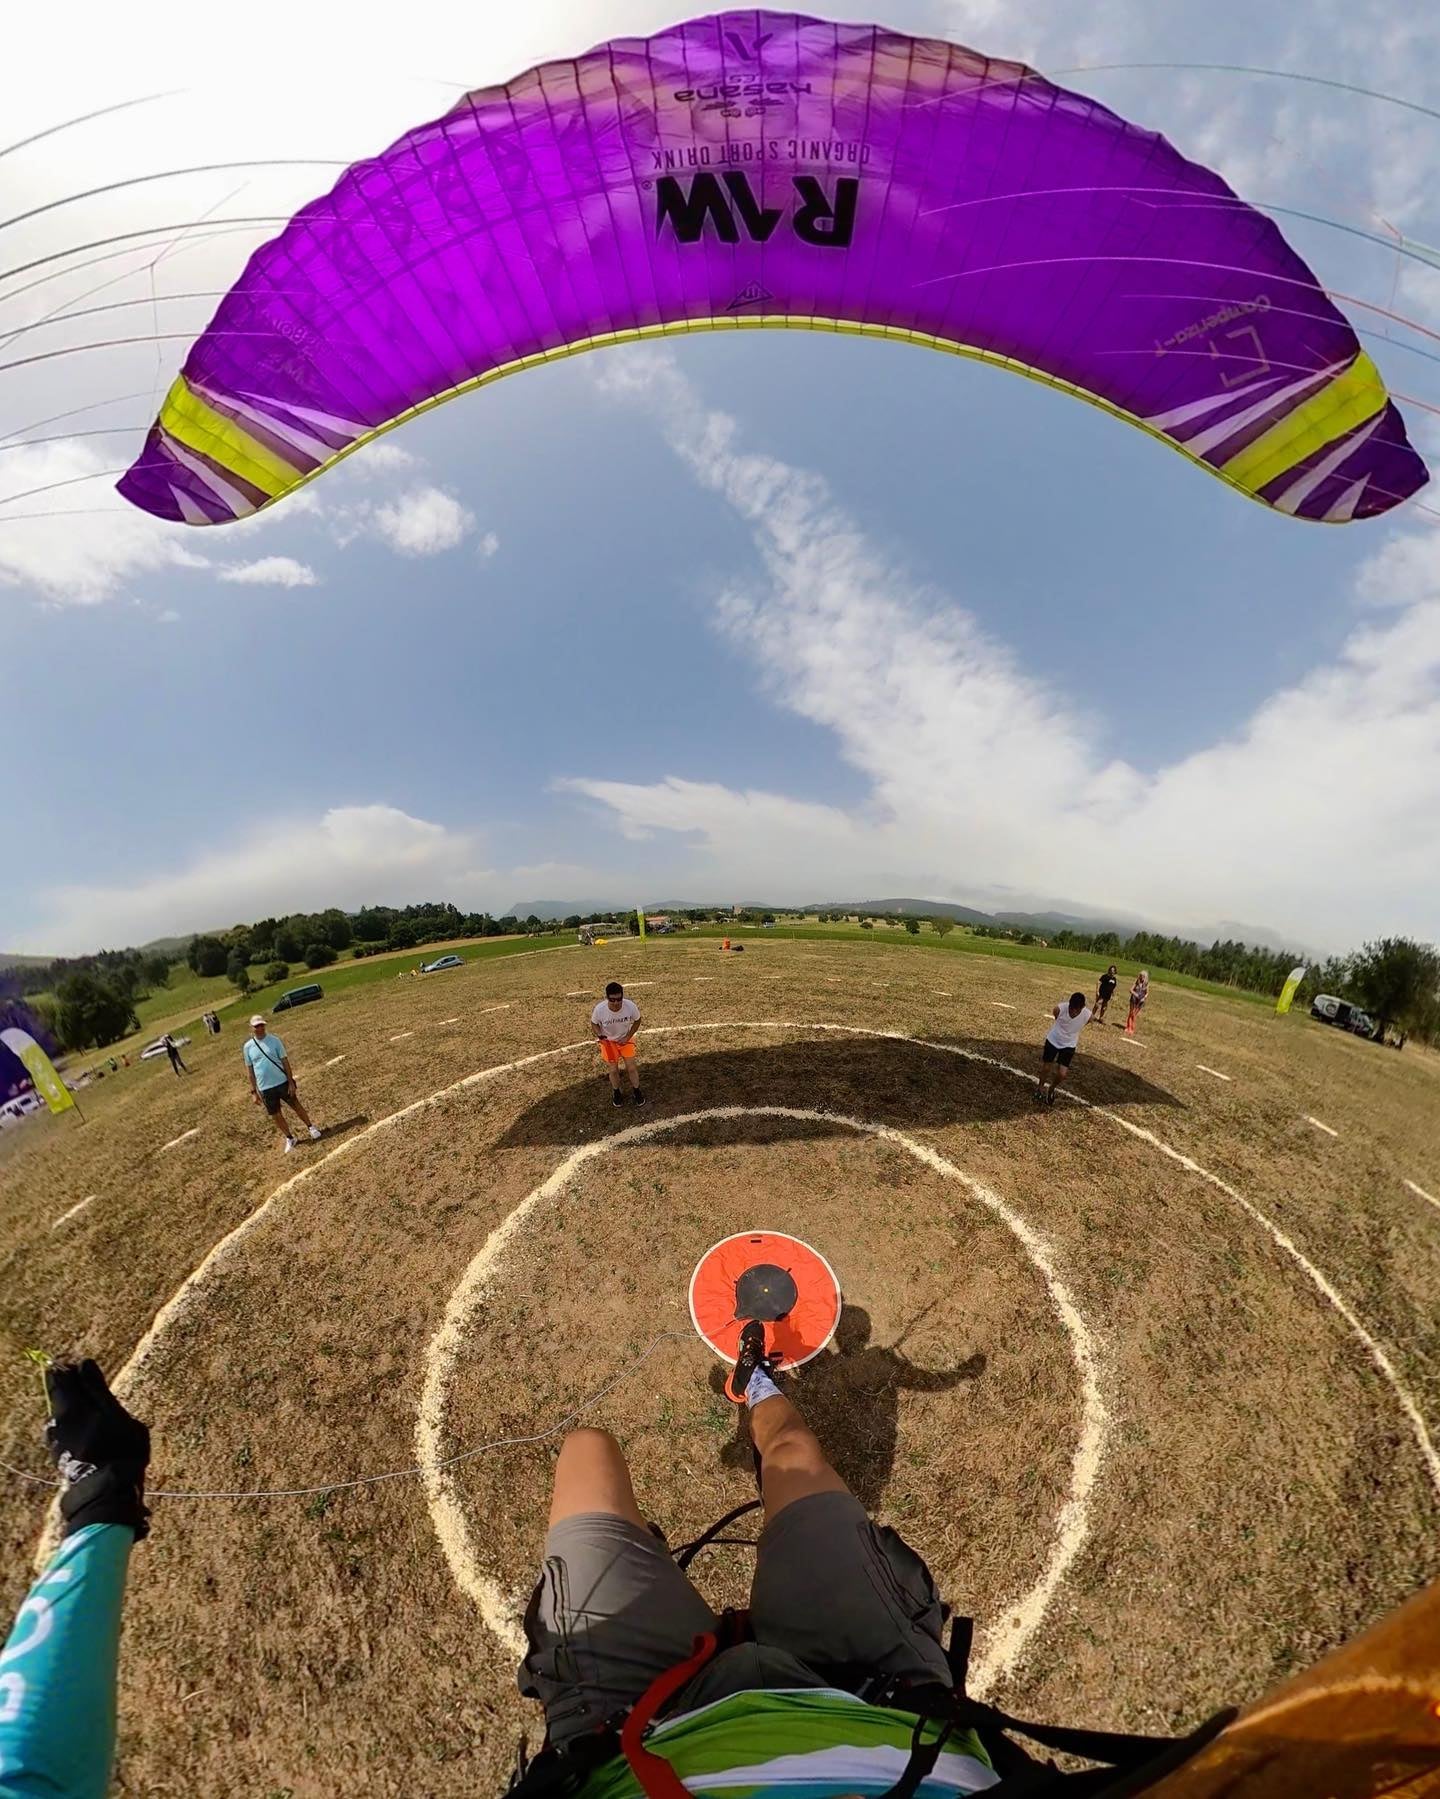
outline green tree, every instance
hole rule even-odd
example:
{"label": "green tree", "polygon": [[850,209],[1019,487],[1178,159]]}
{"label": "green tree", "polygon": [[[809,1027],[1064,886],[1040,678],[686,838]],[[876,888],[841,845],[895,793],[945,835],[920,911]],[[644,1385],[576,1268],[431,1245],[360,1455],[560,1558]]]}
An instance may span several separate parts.
{"label": "green tree", "polygon": [[1353,959],[1349,984],[1365,1009],[1375,1017],[1381,1033],[1392,1023],[1405,1032],[1424,1030],[1433,1014],[1440,994],[1440,953],[1435,946],[1396,936],[1367,943]]}
{"label": "green tree", "polygon": [[139,1027],[131,997],[117,986],[91,970],[81,970],[67,976],[57,987],[55,1015],[57,1034],[67,1048],[76,1050],[113,1043]]}
{"label": "green tree", "polygon": [[946,917],[941,916],[932,920],[932,926],[937,936],[942,938],[949,934],[954,928],[954,921]]}
{"label": "green tree", "polygon": [[250,990],[250,984],[248,960],[244,952],[237,947],[231,951],[225,971],[228,979],[237,989],[240,994],[247,994]]}
{"label": "green tree", "polygon": [[336,962],[337,952],[326,942],[315,942],[308,946],[304,953],[304,959],[308,968],[314,970],[328,966]]}
{"label": "green tree", "polygon": [[201,976],[212,977],[225,973],[230,953],[225,944],[213,935],[198,935],[193,937],[187,950],[187,961],[192,971]]}
{"label": "green tree", "polygon": [[301,959],[303,954],[303,945],[298,935],[285,924],[276,929],[273,940],[273,948],[275,957],[292,963]]}
{"label": "green tree", "polygon": [[290,966],[285,961],[275,960],[267,965],[264,972],[267,984],[277,982],[286,979],[290,973]]}
{"label": "green tree", "polygon": [[353,932],[350,920],[343,912],[336,908],[329,908],[321,916],[324,941],[337,951],[348,948],[353,940]]}
{"label": "green tree", "polygon": [[140,965],[142,977],[147,987],[151,990],[168,987],[170,974],[170,963],[168,958],[161,954],[144,957]]}
{"label": "green tree", "polygon": [[920,929],[920,921],[912,915],[905,919],[905,929],[908,935],[918,936]]}

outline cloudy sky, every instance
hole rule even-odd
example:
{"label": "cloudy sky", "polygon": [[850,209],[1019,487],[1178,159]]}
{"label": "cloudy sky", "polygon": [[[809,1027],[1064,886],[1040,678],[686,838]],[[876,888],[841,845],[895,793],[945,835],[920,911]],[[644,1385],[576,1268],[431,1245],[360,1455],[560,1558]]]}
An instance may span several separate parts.
{"label": "cloudy sky", "polygon": [[[8,22],[0,102],[7,144],[120,100],[146,100],[0,156],[0,637],[9,750],[0,801],[0,950],[70,952],[305,907],[441,897],[499,911],[526,899],[941,897],[980,904],[1059,904],[1201,930],[1233,920],[1326,950],[1394,930],[1440,935],[1440,538],[1429,514],[1323,531],[1271,515],[1092,410],[999,372],[890,345],[776,333],[613,351],[529,373],[427,415],[260,519],[212,534],[158,526],[111,491],[186,351],[252,248],[340,172],[473,87],[680,15],[648,0],[534,1],[523,9],[428,1],[254,9],[238,43],[232,18],[150,0],[142,33],[122,10],[81,0]],[[1402,0],[1182,6],[1148,0],[889,0],[885,22],[1026,60],[1169,137],[1253,199],[1324,215],[1284,229],[1350,308],[1432,463],[1440,444],[1440,272],[1388,245],[1440,243],[1440,118],[1321,86],[1214,69],[1097,66],[1220,62],[1299,71],[1418,99],[1440,90],[1436,36]],[[77,248],[131,230],[127,247]]]}

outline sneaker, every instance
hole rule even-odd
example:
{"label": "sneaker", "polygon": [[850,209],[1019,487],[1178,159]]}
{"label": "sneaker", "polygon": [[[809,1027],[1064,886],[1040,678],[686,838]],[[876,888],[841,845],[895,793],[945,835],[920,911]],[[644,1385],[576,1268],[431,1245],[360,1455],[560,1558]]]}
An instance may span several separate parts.
{"label": "sneaker", "polygon": [[642,1090],[636,1089],[633,1093],[633,1103],[638,1106],[646,1103]]}
{"label": "sneaker", "polygon": [[284,1142],[284,1153],[291,1153],[296,1147],[296,1141],[293,1137],[287,1136]]}
{"label": "sneaker", "polygon": [[766,1352],[764,1324],[753,1319],[745,1322],[741,1333],[739,1354],[726,1383],[726,1393],[736,1404],[743,1404],[750,1380],[757,1368],[763,1368],[773,1379],[778,1355]]}
{"label": "sneaker", "polygon": [[612,1091],[612,1105],[617,1108],[623,1107],[624,1101],[623,1095],[618,1088]]}
{"label": "sneaker", "polygon": [[309,1136],[311,1141],[319,1141],[322,1135],[321,1128],[312,1124],[309,1128]]}

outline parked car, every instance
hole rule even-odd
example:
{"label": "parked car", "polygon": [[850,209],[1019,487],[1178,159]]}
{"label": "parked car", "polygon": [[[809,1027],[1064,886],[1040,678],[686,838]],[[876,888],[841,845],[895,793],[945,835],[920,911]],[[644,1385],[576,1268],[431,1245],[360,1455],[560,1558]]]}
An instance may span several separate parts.
{"label": "parked car", "polygon": [[463,959],[456,954],[447,954],[429,963],[422,964],[420,970],[421,974],[427,974],[457,968],[464,966]]}
{"label": "parked car", "polygon": [[1376,1021],[1360,1007],[1331,995],[1318,994],[1311,1003],[1311,1017],[1368,1038],[1374,1038],[1377,1029]]}
{"label": "parked car", "polygon": [[275,1001],[272,1011],[277,1012],[293,1008],[323,998],[323,989],[319,983],[311,983],[286,991]]}
{"label": "parked car", "polygon": [[25,1116],[41,1109],[42,1102],[38,1094],[32,1091],[17,1095],[0,1105],[0,1128],[15,1123]]}

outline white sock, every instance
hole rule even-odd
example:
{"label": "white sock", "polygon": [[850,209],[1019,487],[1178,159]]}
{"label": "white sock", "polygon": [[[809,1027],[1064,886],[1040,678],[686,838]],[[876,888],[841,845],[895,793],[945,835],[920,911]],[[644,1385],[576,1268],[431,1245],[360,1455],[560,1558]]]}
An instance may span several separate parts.
{"label": "white sock", "polygon": [[780,1396],[780,1390],[764,1367],[757,1367],[751,1377],[745,1392],[745,1401],[748,1407],[752,1407],[772,1397]]}

